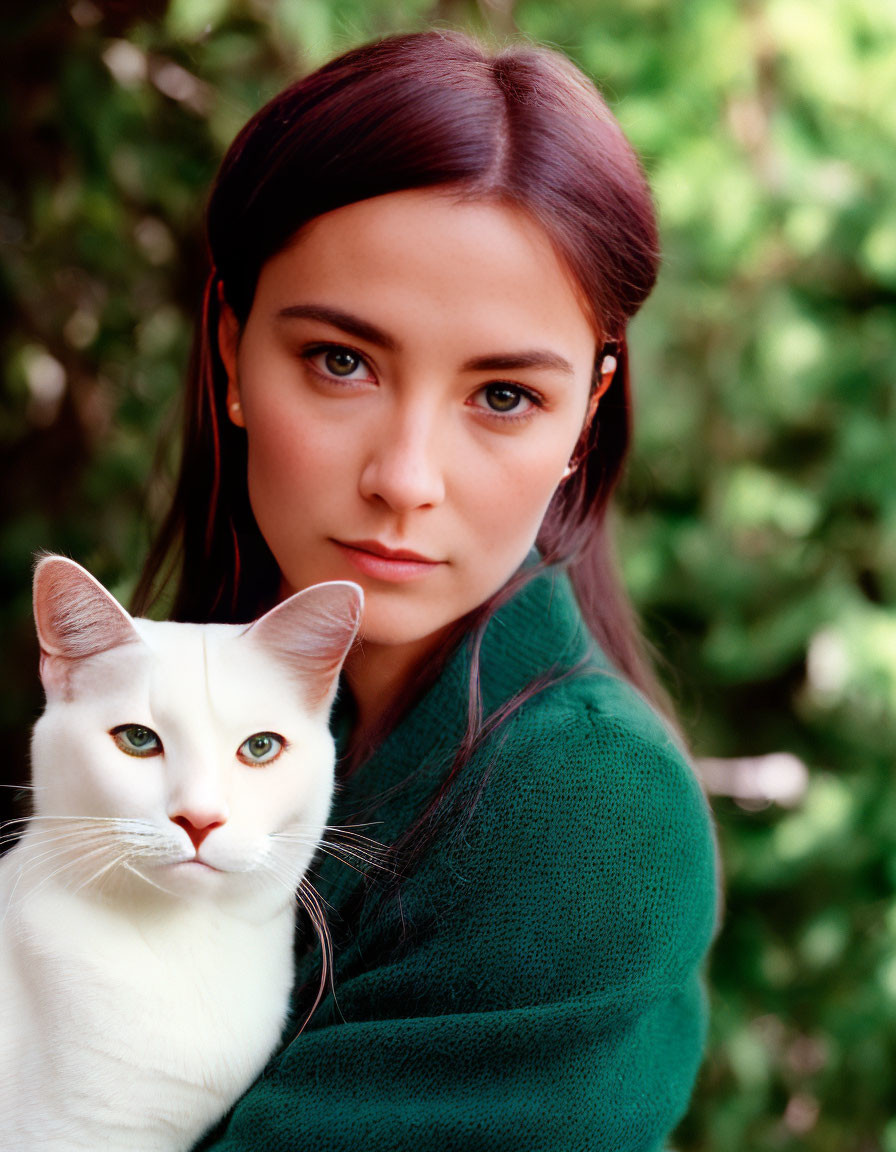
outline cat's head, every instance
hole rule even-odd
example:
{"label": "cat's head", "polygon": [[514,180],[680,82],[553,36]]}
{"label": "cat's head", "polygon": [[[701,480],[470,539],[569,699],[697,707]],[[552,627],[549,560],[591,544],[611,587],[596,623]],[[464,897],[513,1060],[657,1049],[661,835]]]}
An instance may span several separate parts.
{"label": "cat's head", "polygon": [[64,869],[81,884],[114,889],[143,884],[182,894],[279,888],[281,896],[295,885],[309,863],[326,822],[332,794],[334,750],[327,724],[341,666],[357,632],[362,604],[361,588],[348,582],[321,583],[294,595],[248,626],[200,625],[133,619],[87,571],[66,558],[51,556],[40,560],[34,577],[34,605],[47,707],[34,729],[32,752],[35,815],[28,833],[34,843],[45,845],[44,867]]}

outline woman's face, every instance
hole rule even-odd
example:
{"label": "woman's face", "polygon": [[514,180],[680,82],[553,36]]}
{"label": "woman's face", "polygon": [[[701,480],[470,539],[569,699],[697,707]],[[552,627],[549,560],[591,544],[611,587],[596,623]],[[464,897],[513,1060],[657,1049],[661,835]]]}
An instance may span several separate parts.
{"label": "woman's face", "polygon": [[496,592],[524,561],[586,421],[596,350],[596,334],[545,232],[517,209],[481,202],[459,202],[438,191],[407,191],[356,203],[319,217],[264,266],[243,332],[225,308],[219,341],[229,380],[230,419],[247,430],[249,494],[258,525],[281,569],[283,595],[324,580],[351,579],[364,587],[364,650],[374,645],[419,647]]}

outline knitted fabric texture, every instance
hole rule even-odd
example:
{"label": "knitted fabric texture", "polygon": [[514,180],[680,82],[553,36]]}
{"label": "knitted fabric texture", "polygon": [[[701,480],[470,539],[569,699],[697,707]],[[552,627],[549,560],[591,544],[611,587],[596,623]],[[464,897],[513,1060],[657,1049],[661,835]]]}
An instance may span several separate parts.
{"label": "knitted fabric texture", "polygon": [[[481,651],[481,686],[487,715],[547,672],[569,672],[523,704],[473,756],[456,784],[456,796],[476,801],[470,818],[442,833],[395,898],[386,899],[344,864],[325,859],[316,885],[327,902],[337,944],[335,998],[327,997],[301,1035],[294,1037],[307,1006],[297,1003],[292,1038],[206,1146],[219,1152],[406,1152],[651,1152],[659,1149],[687,1106],[705,1040],[706,1008],[700,970],[713,932],[716,898],[714,837],[707,805],[686,758],[656,715],[608,663],[587,634],[565,576],[548,571],[536,577],[491,619]],[[422,811],[449,764],[466,725],[470,657],[462,646],[449,660],[436,683],[340,792],[332,822],[341,824],[362,812],[378,822],[364,831],[392,844]],[[317,986],[321,954],[300,954],[298,985]]]}

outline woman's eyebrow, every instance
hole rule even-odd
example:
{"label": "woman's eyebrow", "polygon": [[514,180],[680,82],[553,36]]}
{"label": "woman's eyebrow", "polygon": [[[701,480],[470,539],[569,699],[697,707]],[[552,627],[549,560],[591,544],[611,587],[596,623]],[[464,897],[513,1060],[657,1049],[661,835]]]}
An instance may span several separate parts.
{"label": "woman's eyebrow", "polygon": [[467,361],[463,366],[464,371],[509,371],[533,368],[544,368],[561,371],[570,375],[575,375],[575,369],[569,361],[557,353],[549,350],[536,349],[504,354],[497,354],[477,357]]}
{"label": "woman's eyebrow", "polygon": [[[399,346],[396,340],[381,329],[367,321],[352,314],[326,306],[311,304],[295,304],[280,309],[276,316],[283,319],[312,319],[328,324],[360,339],[390,351],[397,351]],[[462,365],[462,371],[509,371],[536,368],[557,370],[569,375],[576,374],[573,365],[558,353],[548,350],[537,349],[510,353],[498,353],[472,358]]]}
{"label": "woman's eyebrow", "polygon": [[367,342],[394,352],[398,347],[397,342],[385,332],[374,325],[354,315],[326,306],[310,304],[297,304],[281,308],[277,314],[278,318],[287,319],[303,318],[316,320],[327,324]]}

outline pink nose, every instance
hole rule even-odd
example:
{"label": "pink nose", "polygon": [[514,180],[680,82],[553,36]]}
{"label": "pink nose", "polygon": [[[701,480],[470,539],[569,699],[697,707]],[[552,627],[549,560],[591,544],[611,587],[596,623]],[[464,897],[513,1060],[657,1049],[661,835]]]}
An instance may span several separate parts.
{"label": "pink nose", "polygon": [[187,832],[194,847],[197,851],[204,840],[213,829],[223,825],[224,820],[214,818],[198,823],[183,815],[171,817],[172,822],[183,828]]}

